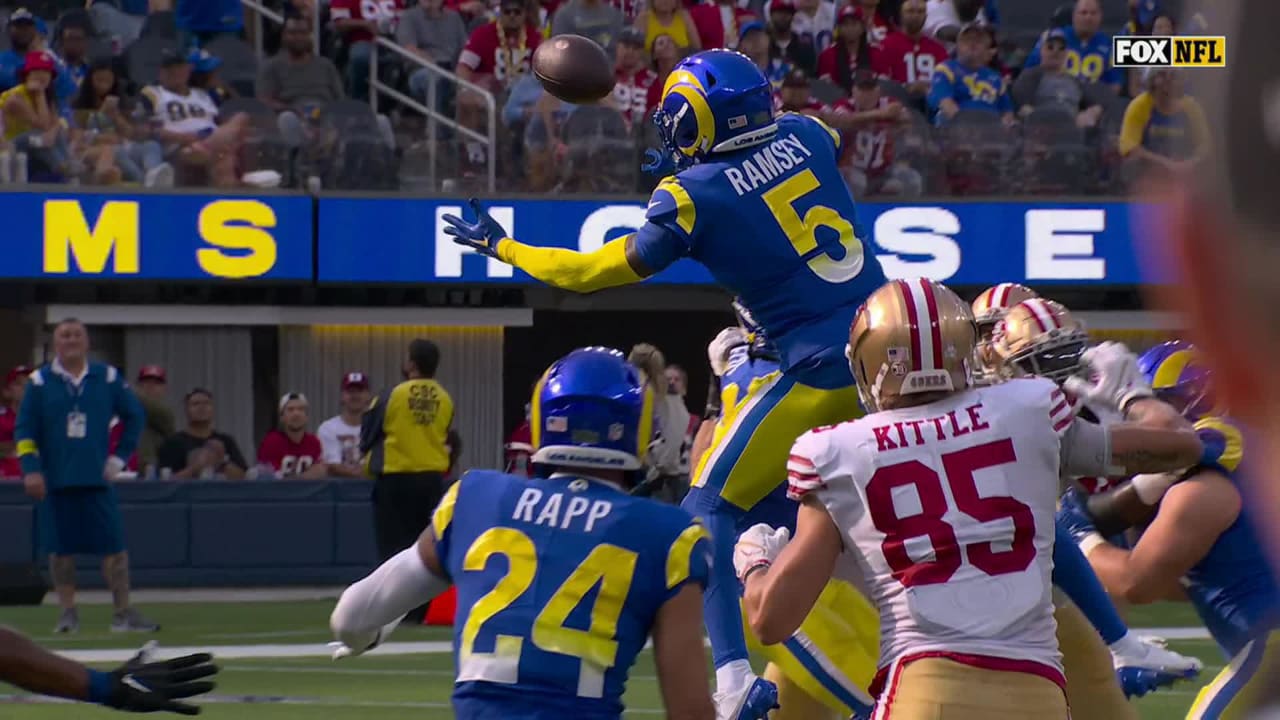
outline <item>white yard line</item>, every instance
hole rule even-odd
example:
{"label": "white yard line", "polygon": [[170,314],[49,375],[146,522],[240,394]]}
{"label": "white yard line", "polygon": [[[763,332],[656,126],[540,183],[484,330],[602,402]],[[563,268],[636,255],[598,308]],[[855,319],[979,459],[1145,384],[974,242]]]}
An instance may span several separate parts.
{"label": "white yard line", "polygon": [[[136,589],[131,591],[131,600],[140,605],[159,603],[224,603],[247,602],[275,602],[321,600],[337,600],[344,588],[320,586],[314,587],[258,588],[208,588]],[[112,603],[111,592],[104,590],[85,590],[77,593],[77,601],[83,605],[108,605]],[[56,596],[50,592],[44,599],[45,605],[56,605]]]}

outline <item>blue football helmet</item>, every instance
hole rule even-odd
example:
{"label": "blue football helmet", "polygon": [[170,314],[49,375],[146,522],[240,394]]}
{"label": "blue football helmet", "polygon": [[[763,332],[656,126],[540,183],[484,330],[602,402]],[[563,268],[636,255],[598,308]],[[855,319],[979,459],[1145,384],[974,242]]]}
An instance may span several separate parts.
{"label": "blue football helmet", "polygon": [[750,356],[754,358],[777,361],[780,355],[776,347],[763,328],[757,322],[748,308],[735,297],[732,304],[739,326],[746,335]]}
{"label": "blue football helmet", "polygon": [[1171,405],[1189,419],[1194,420],[1212,413],[1214,402],[1211,391],[1212,372],[1199,360],[1197,349],[1188,342],[1177,340],[1160,344],[1144,352],[1138,359],[1138,367],[1152,388],[1157,398]]}
{"label": "blue football helmet", "polygon": [[535,387],[531,404],[530,425],[534,464],[545,466],[633,471],[641,469],[653,435],[653,393],[639,373],[619,350],[600,347],[588,347],[575,350],[552,364]]}
{"label": "blue football helmet", "polygon": [[732,151],[766,142],[776,134],[772,85],[758,67],[743,54],[728,49],[716,49],[697,53],[678,62],[665,82],[660,102],[653,115],[665,152],[670,154],[676,169],[683,169],[715,153]]}

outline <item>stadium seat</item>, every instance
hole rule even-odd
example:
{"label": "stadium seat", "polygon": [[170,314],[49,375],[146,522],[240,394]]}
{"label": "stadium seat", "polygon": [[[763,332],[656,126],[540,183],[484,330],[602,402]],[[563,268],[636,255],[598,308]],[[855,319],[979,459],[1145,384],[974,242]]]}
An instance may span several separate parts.
{"label": "stadium seat", "polygon": [[398,168],[394,150],[388,146],[378,123],[378,118],[367,103],[351,99],[343,99],[328,103],[321,109],[317,121],[322,138],[315,148],[304,148],[308,167],[322,178],[323,186],[330,189],[393,190],[398,187]]}
{"label": "stadium seat", "polygon": [[251,97],[255,95],[255,84],[258,70],[257,59],[252,48],[244,40],[229,34],[220,34],[204,44],[203,49],[222,60],[220,76],[242,96]]}
{"label": "stadium seat", "polygon": [[156,83],[161,62],[161,56],[165,51],[174,47],[175,40],[171,38],[144,34],[126,48],[124,54],[128,78],[137,88]]}
{"label": "stadium seat", "polygon": [[1084,131],[1076,125],[1076,113],[1060,108],[1043,108],[1034,111],[1023,120],[1024,145],[1020,156],[1025,180],[1023,189],[1033,194],[1058,194],[1079,195],[1085,191],[1087,174],[1091,175],[1094,171],[1093,155],[1086,145]]}
{"label": "stadium seat", "polygon": [[147,15],[141,28],[140,37],[157,37],[175,41],[178,37],[178,31],[175,12],[170,11],[158,11]]}
{"label": "stadium seat", "polygon": [[953,195],[984,195],[1008,192],[1016,184],[1011,173],[1018,150],[1017,134],[1003,126],[997,113],[975,109],[961,111],[938,131],[944,154],[947,180]]}

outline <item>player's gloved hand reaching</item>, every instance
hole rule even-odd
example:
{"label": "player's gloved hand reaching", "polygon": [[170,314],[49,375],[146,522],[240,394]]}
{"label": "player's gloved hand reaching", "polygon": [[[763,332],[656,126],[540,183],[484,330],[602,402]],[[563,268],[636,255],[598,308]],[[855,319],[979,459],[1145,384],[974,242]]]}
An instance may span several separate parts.
{"label": "player's gloved hand reaching", "polygon": [[640,169],[647,174],[664,177],[674,174],[677,168],[675,161],[671,153],[662,150],[650,148],[645,150],[645,161]]}
{"label": "player's gloved hand reaching", "polygon": [[1084,351],[1082,358],[1083,363],[1090,371],[1091,379],[1075,376],[1068,377],[1063,384],[1065,390],[1088,403],[1106,406],[1123,412],[1129,403],[1139,399],[1154,396],[1152,391],[1138,368],[1136,358],[1122,343],[1105,342]]}
{"label": "player's gloved hand reaching", "polygon": [[122,666],[108,674],[112,689],[103,705],[122,711],[139,713],[168,712],[195,716],[202,710],[199,706],[178,701],[209,692],[215,687],[214,683],[203,679],[215,675],[220,669],[212,663],[212,655],[205,653],[194,654],[168,660],[151,662],[148,658],[155,645],[150,643]]}
{"label": "player's gloved hand reaching", "polygon": [[360,637],[344,636],[340,635],[338,640],[329,643],[328,647],[331,652],[331,657],[335,661],[348,657],[356,657],[365,653],[382,644],[403,619],[403,616],[399,618],[368,635]]}
{"label": "player's gloved hand reaching", "polygon": [[735,571],[740,581],[743,581],[751,570],[758,567],[771,565],[788,543],[790,538],[789,530],[785,527],[776,529],[762,523],[750,527],[740,535],[735,545],[733,558]]}
{"label": "player's gloved hand reaching", "polygon": [[1057,513],[1055,515],[1055,522],[1059,528],[1067,531],[1078,543],[1084,538],[1098,534],[1093,520],[1085,507],[1086,497],[1079,489],[1071,487],[1062,495]]}
{"label": "player's gloved hand reaching", "polygon": [[476,218],[475,222],[469,222],[451,214],[442,215],[442,219],[449,225],[444,228],[444,233],[453,237],[455,243],[467,246],[481,254],[498,258],[498,243],[507,236],[505,229],[486,212],[478,199],[472,197],[468,202]]}

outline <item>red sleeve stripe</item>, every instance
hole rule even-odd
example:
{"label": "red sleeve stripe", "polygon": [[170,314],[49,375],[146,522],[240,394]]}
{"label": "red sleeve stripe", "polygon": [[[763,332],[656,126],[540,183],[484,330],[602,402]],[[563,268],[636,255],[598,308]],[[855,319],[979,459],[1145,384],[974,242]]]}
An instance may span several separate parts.
{"label": "red sleeve stripe", "polygon": [[811,468],[816,466],[809,458],[799,455],[791,454],[789,456],[789,463],[793,463],[806,466]]}
{"label": "red sleeve stripe", "polygon": [[815,473],[809,473],[797,472],[793,470],[788,470],[788,479],[792,481],[809,482],[821,482],[821,476]]}
{"label": "red sleeve stripe", "polygon": [[1054,433],[1061,433],[1068,427],[1069,427],[1074,420],[1074,416],[1067,416],[1054,423],[1053,427]]}
{"label": "red sleeve stripe", "polygon": [[1055,407],[1051,409],[1049,413],[1051,417],[1056,417],[1060,414],[1069,409],[1069,404],[1064,397]]}

